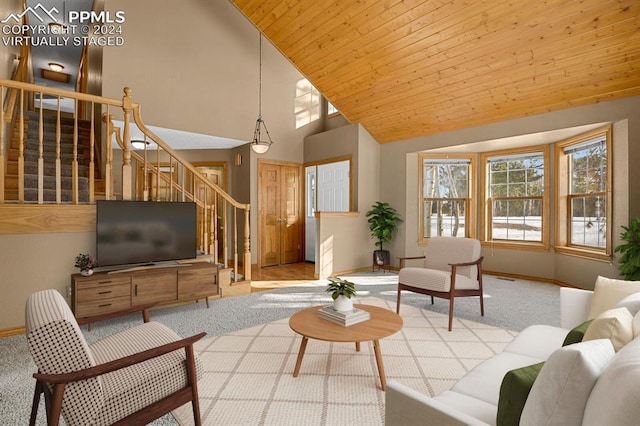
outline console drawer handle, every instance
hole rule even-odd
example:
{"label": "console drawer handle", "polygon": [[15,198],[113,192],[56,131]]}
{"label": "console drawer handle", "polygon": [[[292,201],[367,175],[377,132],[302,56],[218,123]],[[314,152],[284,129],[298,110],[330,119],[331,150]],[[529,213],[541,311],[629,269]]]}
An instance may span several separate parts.
{"label": "console drawer handle", "polygon": [[102,292],[98,292],[99,295],[103,295],[112,293],[112,291],[104,291]]}
{"label": "console drawer handle", "polygon": [[109,284],[113,281],[111,280],[107,280],[103,281],[99,281],[98,284]]}
{"label": "console drawer handle", "polygon": [[99,308],[103,308],[111,306],[113,304],[103,304],[98,306]]}

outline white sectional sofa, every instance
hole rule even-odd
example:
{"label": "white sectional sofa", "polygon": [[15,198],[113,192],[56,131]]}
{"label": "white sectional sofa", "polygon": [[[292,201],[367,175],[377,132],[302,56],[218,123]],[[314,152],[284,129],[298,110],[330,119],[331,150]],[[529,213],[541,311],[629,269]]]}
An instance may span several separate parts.
{"label": "white sectional sofa", "polygon": [[[501,383],[506,373],[510,370],[546,361],[554,353],[554,359],[561,355],[566,356],[568,346],[559,351],[568,332],[588,318],[592,303],[592,291],[561,287],[561,327],[534,325],[523,330],[502,352],[476,366],[455,384],[453,388],[434,397],[426,396],[395,381],[388,382],[386,391],[385,424],[390,426],[429,425],[445,426],[452,425],[496,425]],[[565,391],[564,395],[556,397],[553,390],[536,393],[543,398],[533,398],[533,388],[527,399],[520,424],[540,424],[541,420],[536,415],[549,415],[544,424],[612,425],[621,426],[640,425],[640,328],[640,312],[633,320],[635,338],[616,353],[608,339],[577,343],[572,350],[582,350],[581,354],[602,366],[587,371],[595,375],[581,397],[578,392],[567,392],[565,383],[556,386],[556,391]],[[574,412],[569,414],[570,420],[555,413],[547,413],[550,403],[558,405],[558,401],[543,401],[547,398],[563,399]],[[563,376],[556,371],[551,371],[550,362],[546,362],[533,386],[542,386],[540,376]],[[588,353],[599,344],[598,349],[611,352],[604,358]],[[524,420],[526,410],[530,420]]]}

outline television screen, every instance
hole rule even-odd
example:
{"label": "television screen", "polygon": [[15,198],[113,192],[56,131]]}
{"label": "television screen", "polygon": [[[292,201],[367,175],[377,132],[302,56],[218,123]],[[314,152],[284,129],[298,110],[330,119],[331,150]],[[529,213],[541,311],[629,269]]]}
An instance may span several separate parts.
{"label": "television screen", "polygon": [[134,264],[144,264],[174,260],[196,258],[196,204],[191,202],[118,201],[98,200],[96,204],[97,217],[96,222],[96,256],[99,267]]}

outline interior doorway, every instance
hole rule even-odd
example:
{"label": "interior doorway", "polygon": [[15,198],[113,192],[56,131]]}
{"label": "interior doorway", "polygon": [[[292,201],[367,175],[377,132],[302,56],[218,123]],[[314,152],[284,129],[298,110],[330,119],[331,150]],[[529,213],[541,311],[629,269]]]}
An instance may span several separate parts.
{"label": "interior doorway", "polygon": [[261,161],[258,162],[259,198],[259,230],[258,235],[260,252],[258,258],[260,267],[271,266],[294,263],[302,261],[302,205],[302,165],[293,163]]}

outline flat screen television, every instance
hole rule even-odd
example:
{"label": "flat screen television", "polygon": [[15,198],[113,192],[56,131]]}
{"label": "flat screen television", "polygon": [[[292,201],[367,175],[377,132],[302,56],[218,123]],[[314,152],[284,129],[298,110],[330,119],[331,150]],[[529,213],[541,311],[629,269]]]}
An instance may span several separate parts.
{"label": "flat screen television", "polygon": [[97,216],[96,223],[96,259],[100,267],[147,264],[184,259],[196,258],[196,205],[192,202],[121,201],[117,200],[97,200],[96,205]]}

